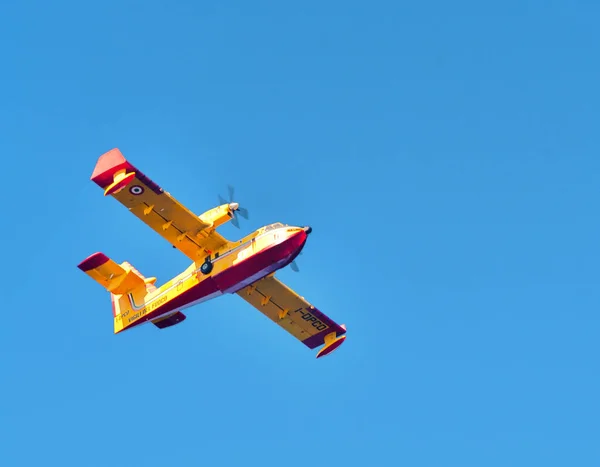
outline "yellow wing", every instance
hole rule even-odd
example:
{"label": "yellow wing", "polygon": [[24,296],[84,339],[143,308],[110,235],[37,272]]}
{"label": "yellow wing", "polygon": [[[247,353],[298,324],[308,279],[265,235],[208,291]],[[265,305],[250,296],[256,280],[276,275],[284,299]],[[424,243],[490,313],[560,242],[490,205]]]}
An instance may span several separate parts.
{"label": "yellow wing", "polygon": [[193,261],[201,260],[230,242],[215,231],[212,224],[203,221],[125,159],[121,152],[115,148],[99,157],[91,179],[98,185],[105,190],[105,196],[112,196],[129,209],[132,213],[184,254]]}
{"label": "yellow wing", "polygon": [[286,285],[272,275],[247,286],[236,293],[245,300],[311,349],[326,343],[324,348],[317,354],[317,358],[328,354],[340,346],[345,338],[346,329],[344,325],[339,325],[316,308]]}

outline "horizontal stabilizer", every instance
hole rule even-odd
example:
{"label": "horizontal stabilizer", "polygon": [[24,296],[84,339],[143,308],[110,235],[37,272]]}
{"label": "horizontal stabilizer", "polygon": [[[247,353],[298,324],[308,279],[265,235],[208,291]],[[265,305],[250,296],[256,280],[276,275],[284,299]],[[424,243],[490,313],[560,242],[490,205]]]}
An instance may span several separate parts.
{"label": "horizontal stabilizer", "polygon": [[78,265],[78,268],[84,272],[110,292],[116,295],[121,295],[129,293],[140,287],[146,288],[144,279],[130,269],[125,269],[102,253],[98,252],[88,257]]}
{"label": "horizontal stabilizer", "polygon": [[173,326],[185,320],[186,316],[179,311],[165,317],[154,320],[152,322],[156,326],[161,329]]}

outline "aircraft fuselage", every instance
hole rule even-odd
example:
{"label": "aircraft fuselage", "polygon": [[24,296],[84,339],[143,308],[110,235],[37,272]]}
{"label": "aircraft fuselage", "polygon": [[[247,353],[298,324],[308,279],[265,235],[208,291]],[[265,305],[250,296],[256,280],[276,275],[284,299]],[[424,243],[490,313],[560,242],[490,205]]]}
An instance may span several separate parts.
{"label": "aircraft fuselage", "polygon": [[121,314],[117,333],[160,318],[227,293],[234,293],[290,264],[300,252],[304,246],[311,229],[299,227],[281,225],[277,227],[269,226],[258,230],[257,234],[246,240],[240,240],[239,244],[211,259],[212,271],[205,275],[201,270],[202,262],[195,262],[184,272],[147,295],[143,300],[137,299],[131,294],[127,295],[132,309]]}

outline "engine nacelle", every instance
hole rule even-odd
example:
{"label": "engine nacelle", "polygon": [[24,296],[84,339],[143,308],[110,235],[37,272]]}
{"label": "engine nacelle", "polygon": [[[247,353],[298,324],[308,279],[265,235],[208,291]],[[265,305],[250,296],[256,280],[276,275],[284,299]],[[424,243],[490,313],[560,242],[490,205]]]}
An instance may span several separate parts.
{"label": "engine nacelle", "polygon": [[199,216],[202,221],[211,225],[210,229],[215,229],[221,225],[233,219],[233,212],[237,207],[237,203],[232,203],[228,204],[224,204],[216,207],[206,212]]}

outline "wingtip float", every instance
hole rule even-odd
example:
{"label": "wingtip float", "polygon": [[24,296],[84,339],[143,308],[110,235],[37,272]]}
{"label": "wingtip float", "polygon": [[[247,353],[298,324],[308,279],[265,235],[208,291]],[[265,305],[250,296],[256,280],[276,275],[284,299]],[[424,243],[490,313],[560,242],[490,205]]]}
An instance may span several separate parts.
{"label": "wingtip float", "polygon": [[190,267],[160,287],[155,286],[156,277],[146,278],[127,261],[119,264],[100,252],[93,254],[79,264],[78,268],[110,292],[113,314],[115,334],[149,322],[161,330],[178,324],[187,319],[182,310],[225,294],[236,294],[269,318],[310,349],[321,348],[315,357],[320,358],[330,354],[342,345],[346,338],[346,326],[338,324],[274,276],[275,272],[291,264],[304,247],[313,228],[306,226],[293,226],[275,223],[260,228],[237,241],[230,241],[217,232],[216,228],[230,220],[238,228],[237,214],[248,219],[247,211],[234,201],[231,186],[229,202],[219,197],[221,204],[198,216],[184,206],[134,166],[115,148],[100,156],[90,179],[104,190],[104,196],[112,196],[143,222],[191,260]]}
{"label": "wingtip float", "polygon": [[[323,348],[317,353],[316,358],[320,358],[330,354],[341,346],[344,342],[346,338],[346,335],[342,335],[336,338],[336,334],[337,333],[333,332],[329,335],[325,336],[324,340],[325,344]],[[345,330],[345,324],[340,326]]]}

